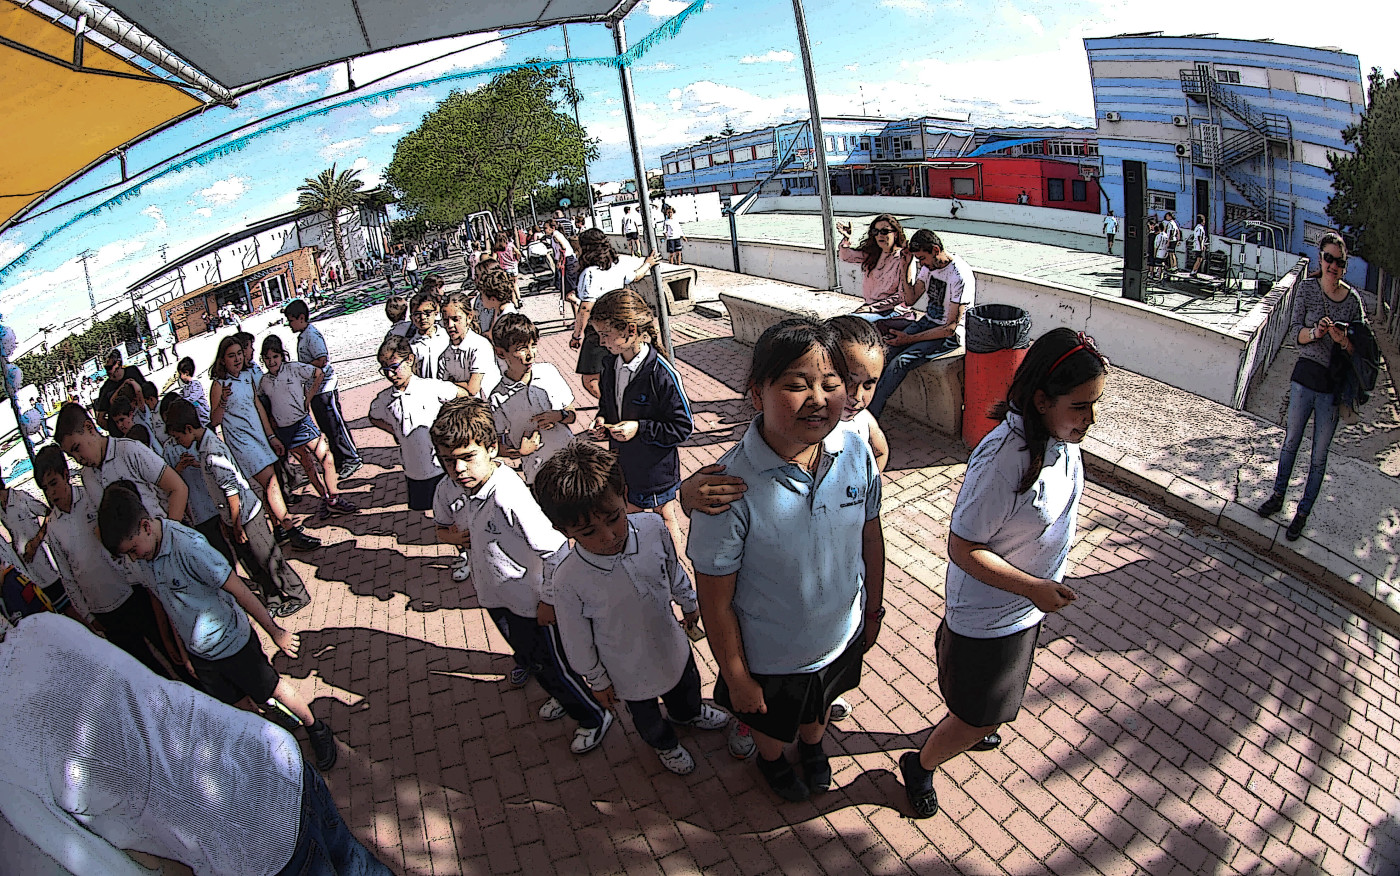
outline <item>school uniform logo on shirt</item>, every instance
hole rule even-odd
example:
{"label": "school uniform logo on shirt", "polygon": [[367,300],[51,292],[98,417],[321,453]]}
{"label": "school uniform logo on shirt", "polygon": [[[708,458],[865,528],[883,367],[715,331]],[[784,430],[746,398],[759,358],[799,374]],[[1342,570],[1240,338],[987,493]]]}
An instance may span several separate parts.
{"label": "school uniform logo on shirt", "polygon": [[644,405],[648,404],[648,400],[647,395],[643,394],[638,396],[635,400],[635,404],[640,405]]}
{"label": "school uniform logo on shirt", "polygon": [[494,521],[488,521],[485,528],[486,528],[487,533],[495,535],[500,534],[500,530]]}
{"label": "school uniform logo on shirt", "polygon": [[842,502],[839,508],[845,508],[860,504],[863,502],[861,491],[855,486],[847,486],[845,493],[850,501]]}

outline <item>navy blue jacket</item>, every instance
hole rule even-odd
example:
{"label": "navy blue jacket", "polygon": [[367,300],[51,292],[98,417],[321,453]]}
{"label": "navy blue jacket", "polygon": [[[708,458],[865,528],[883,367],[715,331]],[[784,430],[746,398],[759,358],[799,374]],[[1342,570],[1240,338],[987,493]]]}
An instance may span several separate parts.
{"label": "navy blue jacket", "polygon": [[624,421],[638,421],[638,434],[628,443],[609,439],[609,448],[618,454],[629,492],[654,494],[664,492],[676,486],[681,481],[678,446],[692,434],[693,428],[691,409],[673,366],[652,347],[626,389],[620,405],[616,395],[617,356],[611,354],[605,359],[600,377],[599,413],[610,425]]}

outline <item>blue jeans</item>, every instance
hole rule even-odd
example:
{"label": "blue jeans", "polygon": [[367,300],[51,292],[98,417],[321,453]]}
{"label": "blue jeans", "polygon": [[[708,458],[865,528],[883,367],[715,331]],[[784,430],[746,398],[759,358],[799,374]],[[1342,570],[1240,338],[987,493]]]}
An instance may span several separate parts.
{"label": "blue jeans", "polygon": [[289,862],[280,873],[284,876],[391,876],[392,872],[353,836],[341,817],[328,789],[320,775],[308,762],[304,762],[301,816],[296,846]]}
{"label": "blue jeans", "polygon": [[[912,369],[957,349],[959,343],[955,335],[949,337],[918,342],[906,346],[890,348],[891,357],[885,366],[868,407],[872,416],[879,418],[887,402]],[[924,318],[904,329],[906,334],[916,334],[938,327],[941,323]]]}
{"label": "blue jeans", "polygon": [[1304,494],[1297,507],[1297,512],[1306,515],[1310,512],[1319,494],[1324,477],[1329,449],[1337,426],[1339,413],[1336,397],[1330,393],[1322,393],[1307,388],[1296,382],[1291,382],[1286,434],[1281,451],[1274,488],[1274,494],[1282,495],[1286,492],[1306,425],[1311,415],[1314,423],[1311,454]]}

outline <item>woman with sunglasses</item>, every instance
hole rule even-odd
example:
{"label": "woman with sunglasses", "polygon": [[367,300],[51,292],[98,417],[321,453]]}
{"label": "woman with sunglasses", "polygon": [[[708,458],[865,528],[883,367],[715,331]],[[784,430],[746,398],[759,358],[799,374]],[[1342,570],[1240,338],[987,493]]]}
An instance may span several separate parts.
{"label": "woman with sunglasses", "polygon": [[1290,541],[1299,539],[1322,486],[1331,442],[1339,419],[1338,390],[1328,370],[1334,348],[1339,346],[1349,354],[1354,350],[1348,327],[1364,322],[1364,310],[1359,295],[1343,281],[1348,258],[1345,243],[1338,233],[1328,232],[1320,239],[1321,273],[1299,281],[1294,293],[1289,331],[1299,346],[1298,358],[1291,376],[1286,431],[1272,494],[1258,509],[1259,516],[1269,517],[1281,510],[1308,418],[1313,418],[1312,450],[1304,492],[1284,536]]}
{"label": "woman with sunglasses", "polygon": [[856,312],[888,316],[905,304],[908,287],[908,270],[912,257],[905,249],[907,241],[901,224],[891,214],[880,214],[871,222],[867,234],[858,247],[850,247],[851,222],[837,222],[835,228],[842,236],[838,250],[841,261],[860,264],[863,276],[862,287],[863,304]]}

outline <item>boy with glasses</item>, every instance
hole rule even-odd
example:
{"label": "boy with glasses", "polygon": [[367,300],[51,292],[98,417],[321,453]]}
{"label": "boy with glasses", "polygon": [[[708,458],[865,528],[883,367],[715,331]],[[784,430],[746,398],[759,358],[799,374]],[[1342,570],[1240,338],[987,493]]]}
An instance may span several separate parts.
{"label": "boy with glasses", "polygon": [[428,434],[444,402],[469,395],[466,389],[454,383],[417,375],[414,353],[408,341],[401,336],[391,335],[381,345],[377,355],[381,373],[388,379],[390,386],[379,393],[370,405],[369,416],[371,424],[393,436],[401,449],[403,469],[407,483],[407,503],[410,510],[426,511],[432,508],[434,492],[443,472]]}
{"label": "boy with glasses", "polygon": [[420,377],[437,379],[442,377],[439,371],[439,359],[450,344],[446,333],[439,325],[440,306],[436,295],[428,291],[421,291],[412,298],[409,314],[416,333],[411,341],[415,362],[413,366],[415,374]]}

